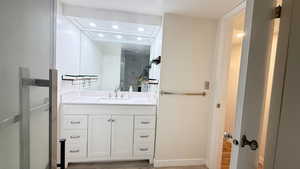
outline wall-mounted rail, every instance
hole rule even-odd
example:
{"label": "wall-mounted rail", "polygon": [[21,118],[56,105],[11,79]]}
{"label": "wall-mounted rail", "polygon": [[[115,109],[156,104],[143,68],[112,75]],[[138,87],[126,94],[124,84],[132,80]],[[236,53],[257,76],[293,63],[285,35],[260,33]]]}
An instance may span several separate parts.
{"label": "wall-mounted rail", "polygon": [[160,93],[162,95],[173,95],[188,96],[205,96],[208,94],[205,92],[194,92],[196,93],[192,92],[176,92],[161,90]]}
{"label": "wall-mounted rail", "polygon": [[[11,113],[5,116],[0,117],[0,129],[7,127],[13,124],[18,122],[18,120],[19,122],[21,117],[20,113]],[[49,111],[49,103],[46,103],[39,105],[31,108],[30,111],[31,113],[40,112]]]}

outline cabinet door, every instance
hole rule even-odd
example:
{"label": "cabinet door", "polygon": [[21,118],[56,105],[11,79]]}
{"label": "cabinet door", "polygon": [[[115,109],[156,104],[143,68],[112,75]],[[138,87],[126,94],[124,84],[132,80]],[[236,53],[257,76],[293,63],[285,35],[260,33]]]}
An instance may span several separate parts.
{"label": "cabinet door", "polygon": [[129,116],[113,115],[112,118],[112,142],[111,159],[114,160],[118,160],[132,159],[133,155],[133,125],[134,121],[133,120],[133,116]]}
{"label": "cabinet door", "polygon": [[93,116],[89,116],[88,138],[88,158],[92,159],[103,160],[109,160],[110,158],[110,146],[111,126],[111,116],[109,115],[97,115]]}

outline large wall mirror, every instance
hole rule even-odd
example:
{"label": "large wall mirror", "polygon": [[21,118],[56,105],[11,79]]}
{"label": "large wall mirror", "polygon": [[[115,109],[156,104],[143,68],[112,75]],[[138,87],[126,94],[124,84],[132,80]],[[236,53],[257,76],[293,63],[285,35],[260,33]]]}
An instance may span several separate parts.
{"label": "large wall mirror", "polygon": [[137,91],[141,90],[141,87],[143,80],[149,79],[149,75],[150,53],[151,45],[125,43],[105,41],[90,40],[83,32],[81,38],[81,44],[80,71],[80,75],[97,75],[98,79],[93,81],[92,88],[89,89],[98,90],[113,90],[117,89],[123,91]]}
{"label": "large wall mirror", "polygon": [[68,16],[64,18],[63,31],[64,35],[62,40],[64,45],[62,55],[63,56],[59,62],[63,72],[63,80],[71,82],[73,86],[77,86],[82,90],[91,90],[112,91],[114,90],[140,92],[147,92],[158,87],[159,79],[159,67],[154,66],[153,62],[161,53],[161,32],[160,25],[150,25],[102,20]]}

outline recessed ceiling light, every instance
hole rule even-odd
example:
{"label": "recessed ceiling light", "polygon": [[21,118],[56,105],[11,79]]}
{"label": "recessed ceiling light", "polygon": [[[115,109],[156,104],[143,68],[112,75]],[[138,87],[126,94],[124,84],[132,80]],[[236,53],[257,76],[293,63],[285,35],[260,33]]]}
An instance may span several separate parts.
{"label": "recessed ceiling light", "polygon": [[116,35],[117,40],[118,39],[122,39],[124,37],[120,35]]}
{"label": "recessed ceiling light", "polygon": [[94,23],[92,22],[88,24],[92,27],[96,27],[97,25]]}
{"label": "recessed ceiling light", "polygon": [[141,37],[137,37],[137,40],[141,41],[143,39]]}
{"label": "recessed ceiling light", "polygon": [[244,32],[239,32],[241,33],[237,33],[236,36],[238,38],[242,38],[246,35],[245,34]]}
{"label": "recessed ceiling light", "polygon": [[104,37],[104,34],[100,33],[97,35],[100,37]]}
{"label": "recessed ceiling light", "polygon": [[139,26],[138,31],[143,32],[145,29],[141,27],[140,28]]}
{"label": "recessed ceiling light", "polygon": [[117,25],[112,25],[112,28],[115,29],[119,29],[119,26]]}

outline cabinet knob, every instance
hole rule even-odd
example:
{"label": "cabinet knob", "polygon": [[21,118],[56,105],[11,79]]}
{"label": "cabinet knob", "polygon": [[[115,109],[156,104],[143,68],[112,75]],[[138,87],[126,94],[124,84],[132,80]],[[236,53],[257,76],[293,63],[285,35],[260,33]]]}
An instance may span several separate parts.
{"label": "cabinet knob", "polygon": [[148,148],[140,148],[140,151],[148,151]]}
{"label": "cabinet knob", "polygon": [[140,138],[148,138],[150,136],[148,135],[141,135]]}
{"label": "cabinet knob", "polygon": [[70,150],[70,153],[77,153],[81,151],[77,149],[78,150]]}
{"label": "cabinet knob", "polygon": [[115,122],[115,119],[108,119],[108,122]]}
{"label": "cabinet knob", "polygon": [[80,136],[70,136],[71,139],[76,139],[80,138]]}
{"label": "cabinet knob", "polygon": [[80,121],[72,121],[69,123],[74,124],[80,124]]}

